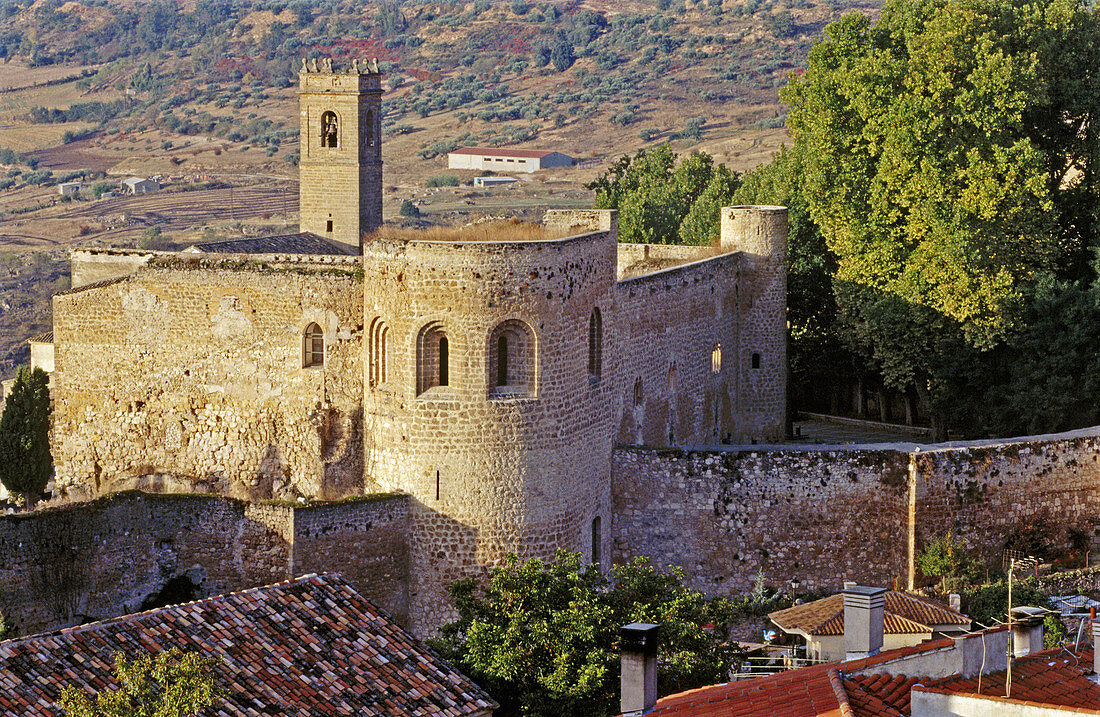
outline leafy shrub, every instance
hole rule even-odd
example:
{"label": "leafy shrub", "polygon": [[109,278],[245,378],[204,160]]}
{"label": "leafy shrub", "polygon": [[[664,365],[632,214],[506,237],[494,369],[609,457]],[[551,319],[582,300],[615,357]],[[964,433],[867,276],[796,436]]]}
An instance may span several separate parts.
{"label": "leafy shrub", "polygon": [[449,174],[443,174],[427,178],[426,185],[428,187],[434,187],[455,186],[459,186],[459,180],[457,176]]}
{"label": "leafy shrub", "polygon": [[420,218],[420,210],[410,199],[404,199],[400,207],[399,214],[404,217],[415,219]]}

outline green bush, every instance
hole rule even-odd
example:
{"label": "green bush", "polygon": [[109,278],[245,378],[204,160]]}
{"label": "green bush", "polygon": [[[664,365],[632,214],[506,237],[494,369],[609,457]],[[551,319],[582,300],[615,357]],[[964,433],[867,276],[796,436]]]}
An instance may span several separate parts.
{"label": "green bush", "polygon": [[420,210],[411,200],[407,199],[402,201],[399,212],[401,216],[414,219],[419,219],[420,215]]}
{"label": "green bush", "polygon": [[426,185],[428,187],[458,186],[460,182],[457,176],[449,174],[443,174],[427,178]]}

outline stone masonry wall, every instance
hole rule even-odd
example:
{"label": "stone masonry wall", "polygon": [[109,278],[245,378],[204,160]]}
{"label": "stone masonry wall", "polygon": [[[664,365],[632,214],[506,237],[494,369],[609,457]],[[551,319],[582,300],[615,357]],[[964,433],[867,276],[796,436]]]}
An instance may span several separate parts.
{"label": "stone masonry wall", "polygon": [[328,572],[339,572],[363,594],[387,611],[401,624],[409,624],[409,502],[404,496],[379,494],[372,496],[329,503],[310,504],[294,508],[293,575]]}
{"label": "stone masonry wall", "polygon": [[919,479],[916,491],[916,523],[918,543],[953,530],[971,552],[993,565],[1000,566],[1002,548],[1015,529],[1036,522],[1076,529],[1089,539],[1100,526],[1100,437],[1095,428],[1071,433],[1027,438],[1009,442],[976,442],[943,448],[932,446],[914,455]]}
{"label": "stone masonry wall", "polygon": [[738,449],[698,451],[619,448],[613,454],[614,561],[626,561],[637,555],[649,555],[658,565],[682,565],[691,586],[709,593],[734,594],[749,590],[761,570],[768,585],[784,586],[797,577],[804,589],[833,589],[850,579],[866,584],[891,584],[905,579],[908,520],[907,459],[898,451],[815,451]]}
{"label": "stone masonry wall", "polygon": [[250,503],[210,496],[145,494],[131,491],[85,503],[0,517],[0,612],[14,620],[20,635],[121,615],[138,610],[146,598],[159,592],[170,579],[185,575],[198,584],[198,598],[276,582],[308,572],[341,572],[365,595],[403,621],[402,607],[408,598],[404,538],[407,528],[407,501],[401,496],[377,496],[367,500],[303,506]]}
{"label": "stone masonry wall", "polygon": [[[364,396],[367,476],[374,490],[403,492],[411,496],[411,623],[418,634],[427,634],[454,614],[446,587],[457,578],[480,574],[512,552],[527,557],[550,557],[561,547],[593,555],[592,539],[599,541],[603,557],[608,555],[610,515],[609,480],[614,421],[611,409],[618,368],[615,346],[614,299],[615,233],[605,230],[568,238],[530,242],[444,242],[379,239],[364,245],[366,324],[386,326],[385,350],[368,348],[371,360],[386,361],[385,381],[369,387]],[[514,326],[527,338],[509,345],[530,348],[510,359],[513,367],[522,363],[529,380],[499,388],[493,370],[498,328]],[[588,373],[589,320],[597,306],[604,316],[604,366],[598,377]],[[447,337],[449,377],[446,385],[422,385],[424,376],[438,377],[438,339],[427,341],[426,335]]]}
{"label": "stone masonry wall", "polygon": [[[52,378],[54,404],[53,439],[57,487],[75,495],[95,495],[127,488],[212,493],[252,499],[305,496],[329,498],[363,493],[361,412],[362,390],[362,288],[354,267],[322,267],[319,271],[282,270],[260,262],[239,262],[223,270],[218,260],[194,258],[167,266],[151,265],[112,283],[54,296],[55,373]],[[310,322],[321,326],[325,342],[325,366],[303,368],[303,334]]]}
{"label": "stone masonry wall", "polygon": [[662,565],[682,565],[692,586],[714,593],[737,593],[750,587],[761,569],[768,584],[780,586],[797,577],[804,588],[839,588],[844,580],[904,588],[915,580],[915,557],[928,541],[952,529],[972,553],[997,568],[1007,540],[1019,527],[1043,521],[1073,527],[1089,537],[1096,534],[1100,519],[1100,428],[1057,435],[937,446],[745,447],[700,451],[617,448],[612,457],[613,560],[623,561],[646,554]]}
{"label": "stone masonry wall", "polygon": [[[618,310],[618,352],[622,368],[617,388],[619,413],[616,441],[621,444],[660,446],[677,445],[715,445],[725,441],[747,442],[756,436],[746,435],[735,411],[737,378],[734,359],[738,342],[737,275],[741,257],[737,254],[725,255],[617,282],[615,291]],[[717,370],[714,362],[716,350],[721,356]]]}

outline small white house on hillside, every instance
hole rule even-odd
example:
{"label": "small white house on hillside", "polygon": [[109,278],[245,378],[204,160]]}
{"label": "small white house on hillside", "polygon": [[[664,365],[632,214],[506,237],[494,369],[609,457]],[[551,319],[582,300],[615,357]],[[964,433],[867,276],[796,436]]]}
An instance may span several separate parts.
{"label": "small white house on hillside", "polygon": [[554,167],[568,167],[574,164],[573,158],[557,151],[469,147],[462,147],[448,154],[448,169],[461,169],[485,170],[528,173]]}
{"label": "small white house on hillside", "polygon": [[140,194],[149,193],[157,191],[162,187],[156,182],[148,179],[137,177],[131,177],[122,181],[121,188],[124,193],[131,194]]}

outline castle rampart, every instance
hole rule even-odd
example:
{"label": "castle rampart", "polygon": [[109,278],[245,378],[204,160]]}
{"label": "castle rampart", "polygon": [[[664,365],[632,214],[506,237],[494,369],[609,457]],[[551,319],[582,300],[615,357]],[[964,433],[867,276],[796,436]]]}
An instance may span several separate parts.
{"label": "castle rampart", "polygon": [[296,505],[242,502],[213,496],[147,494],[130,492],[63,507],[0,517],[0,611],[25,634],[106,618],[139,610],[146,599],[155,598],[171,580],[185,579],[194,584],[197,598],[280,581],[320,568],[341,572],[362,593],[403,621],[407,614],[407,500],[401,496],[381,496],[332,504]]}
{"label": "castle rampart", "polygon": [[[54,450],[57,487],[73,495],[94,495],[130,487],[207,492],[254,499],[298,496],[334,497],[362,492],[361,383],[362,288],[353,266],[330,262],[357,257],[329,257],[305,271],[283,271],[259,260],[182,255],[188,258],[146,267],[131,276],[55,295]],[[303,334],[310,325],[318,327],[325,347],[323,366],[304,366]]]}
{"label": "castle rampart", "polygon": [[636,555],[650,555],[660,565],[682,565],[692,586],[713,593],[736,593],[749,589],[759,571],[770,585],[785,586],[797,578],[803,588],[836,590],[844,580],[907,587],[915,580],[915,557],[927,541],[952,529],[970,553],[997,567],[1002,551],[1016,529],[1042,521],[1055,522],[1092,541],[1100,524],[1100,427],[1063,434],[937,446],[893,445],[804,447],[744,446],[695,450],[620,448],[613,453],[614,561],[625,561]]}

